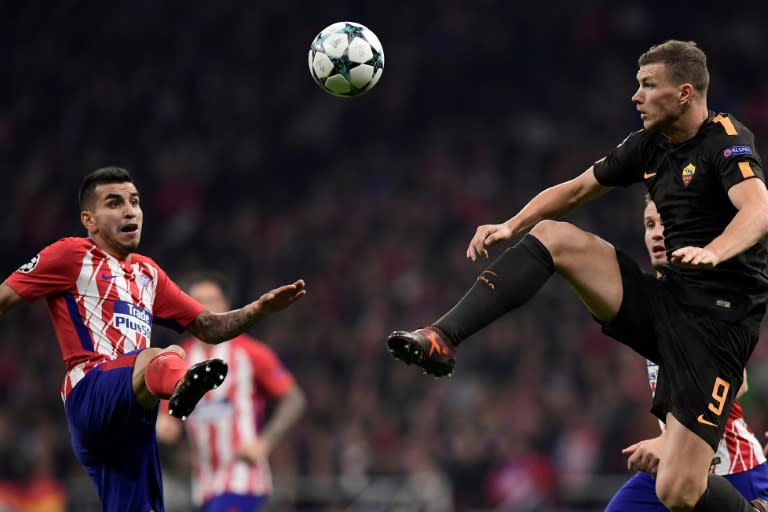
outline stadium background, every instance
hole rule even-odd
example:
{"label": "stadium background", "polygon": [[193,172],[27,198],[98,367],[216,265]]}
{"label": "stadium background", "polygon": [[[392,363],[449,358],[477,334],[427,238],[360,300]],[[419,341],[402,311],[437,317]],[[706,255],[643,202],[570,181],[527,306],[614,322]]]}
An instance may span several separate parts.
{"label": "stadium background", "polygon": [[[477,224],[507,219],[533,192],[579,173],[641,124],[629,100],[635,88],[636,57],[651,45],[672,38],[696,40],[710,57],[710,108],[733,113],[755,131],[761,152],[768,155],[768,37],[760,21],[768,12],[765,1],[733,4],[609,1],[529,3],[444,0],[385,6],[385,2],[155,2],[140,0],[129,2],[4,3],[0,24],[0,164],[5,217],[0,224],[0,261],[7,274],[61,235],[81,235],[75,192],[83,174],[107,164],[130,168],[144,197],[145,223],[142,248],[178,279],[200,267],[225,271],[237,284],[240,303],[278,284],[300,277],[308,282],[309,296],[293,309],[260,324],[250,331],[273,345],[309,395],[309,411],[304,421],[272,458],[277,489],[270,511],[599,511],[627,475],[619,449],[655,432],[642,358],[600,335],[592,319],[562,282],[553,279],[530,304],[472,338],[462,350],[454,379],[434,381],[390,358],[384,347],[385,334],[396,328],[413,328],[434,319],[457,300],[482,267],[464,260],[465,247]],[[43,303],[9,312],[0,322],[0,504],[35,511],[97,511],[94,492],[72,455],[58,391],[63,368]],[[337,99],[318,90],[307,71],[307,46],[322,27],[349,18],[373,29],[384,44],[387,67],[373,92],[354,100]],[[614,191],[570,218],[643,260],[640,187]],[[747,419],[761,439],[768,426],[768,347],[761,342],[749,366],[751,390],[744,400]],[[163,448],[169,511],[189,511],[186,450]],[[163,330],[153,341],[165,345],[179,338]]]}

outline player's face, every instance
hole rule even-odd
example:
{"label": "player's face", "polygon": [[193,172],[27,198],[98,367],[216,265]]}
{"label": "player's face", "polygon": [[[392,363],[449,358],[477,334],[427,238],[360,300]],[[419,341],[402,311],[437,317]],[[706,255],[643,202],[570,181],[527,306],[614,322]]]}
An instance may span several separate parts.
{"label": "player's face", "polygon": [[81,218],[90,235],[99,247],[116,257],[124,259],[139,245],[143,220],[143,214],[140,204],[138,191],[132,182],[121,183],[99,184],[94,191],[95,199],[93,209],[81,212]]}
{"label": "player's face", "polygon": [[218,284],[210,281],[202,281],[190,287],[189,291],[189,295],[200,303],[213,313],[223,313],[230,309],[229,304]]}
{"label": "player's face", "polygon": [[645,237],[645,242],[653,267],[658,268],[667,262],[666,248],[664,242],[664,228],[655,204],[652,200],[646,207],[644,213]]}
{"label": "player's face", "polygon": [[685,111],[687,104],[680,101],[682,89],[680,85],[673,85],[668,78],[665,63],[652,63],[640,67],[637,73],[638,89],[631,98],[640,114],[641,119],[645,128],[658,130],[664,132],[676,122]]}

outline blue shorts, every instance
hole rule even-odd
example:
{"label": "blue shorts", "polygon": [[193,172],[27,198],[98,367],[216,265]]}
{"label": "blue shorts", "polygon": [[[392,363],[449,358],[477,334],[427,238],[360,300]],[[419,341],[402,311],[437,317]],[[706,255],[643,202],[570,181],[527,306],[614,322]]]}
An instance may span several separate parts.
{"label": "blue shorts", "polygon": [[148,410],[141,407],[137,401],[132,388],[132,377],[135,358],[139,351],[133,351],[113,361],[109,361],[90,370],[71,392],[64,403],[74,452],[96,486],[104,511],[164,512],[161,472],[159,454],[155,431],[158,407]]}
{"label": "blue shorts", "polygon": [[231,493],[225,493],[213,497],[205,503],[199,512],[256,512],[261,506],[266,496],[243,495]]}
{"label": "blue shorts", "polygon": [[[631,511],[654,512],[668,512],[667,508],[663,506],[656,495],[655,486],[655,479],[646,472],[636,472],[617,492],[606,507],[605,512],[624,512]],[[751,470],[739,473],[724,476],[739,492],[743,496],[750,501],[758,497],[768,499],[768,463],[764,463]]]}

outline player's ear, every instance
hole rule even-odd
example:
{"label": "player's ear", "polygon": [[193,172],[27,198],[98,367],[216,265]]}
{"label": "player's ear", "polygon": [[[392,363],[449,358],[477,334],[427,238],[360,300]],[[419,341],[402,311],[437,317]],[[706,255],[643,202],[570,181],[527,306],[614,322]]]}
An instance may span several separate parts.
{"label": "player's ear", "polygon": [[94,217],[91,211],[86,210],[82,210],[80,214],[80,218],[81,222],[88,232],[92,232],[96,230],[96,226]]}
{"label": "player's ear", "polygon": [[693,85],[689,83],[685,82],[680,85],[678,90],[679,100],[681,104],[687,103],[692,101],[694,96],[695,91]]}

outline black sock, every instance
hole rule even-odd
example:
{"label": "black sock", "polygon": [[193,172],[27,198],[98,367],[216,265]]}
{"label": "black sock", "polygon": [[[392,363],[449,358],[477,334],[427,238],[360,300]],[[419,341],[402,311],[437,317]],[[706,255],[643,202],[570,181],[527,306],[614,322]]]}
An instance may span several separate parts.
{"label": "black sock", "polygon": [[712,474],[708,476],[708,486],[704,493],[691,511],[692,512],[754,512],[754,508],[749,503],[736,489],[730,482],[721,476]]}
{"label": "black sock", "polygon": [[436,321],[433,325],[442,331],[453,343],[457,344],[511,310],[527,302],[541,287],[554,272],[554,263],[548,250],[533,235],[526,235],[519,243],[503,252],[490,267],[479,275],[476,282],[464,296],[451,310]]}

